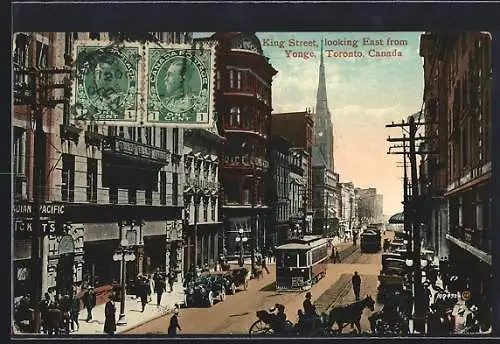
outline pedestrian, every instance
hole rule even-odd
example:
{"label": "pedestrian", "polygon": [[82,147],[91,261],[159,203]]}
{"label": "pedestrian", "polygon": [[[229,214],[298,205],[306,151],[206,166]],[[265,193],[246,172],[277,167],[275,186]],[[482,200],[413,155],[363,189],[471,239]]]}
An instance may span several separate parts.
{"label": "pedestrian", "polygon": [[92,311],[96,304],[96,297],[93,286],[88,286],[87,290],[83,296],[83,301],[84,305],[87,310],[87,317],[86,322],[90,322],[92,319]]}
{"label": "pedestrian", "polygon": [[267,254],[269,258],[269,263],[272,263],[273,261],[273,250],[271,246],[269,246],[268,249],[268,254]]}
{"label": "pedestrian", "polygon": [[352,277],[352,281],[353,289],[355,296],[355,300],[358,301],[360,300],[360,291],[361,279],[357,271],[355,271],[353,276]]}
{"label": "pedestrian", "polygon": [[142,308],[141,307],[141,312],[144,312],[146,304],[148,303],[148,296],[149,284],[147,280],[141,275],[139,275],[138,278],[138,282],[137,295],[140,299]]}
{"label": "pedestrian", "polygon": [[[74,332],[79,330],[79,323],[78,321],[81,304],[80,299],[76,293],[72,294],[71,305],[70,316],[71,330]],[[75,327],[75,323],[76,325],[76,330]]]}
{"label": "pedestrian", "polygon": [[330,257],[332,261],[335,265],[336,262],[335,249],[334,245],[333,247],[332,245],[332,250],[331,255]]}
{"label": "pedestrian", "polygon": [[62,313],[62,317],[63,325],[65,332],[69,334],[70,332],[70,328],[72,324],[71,317],[72,296],[65,294],[60,297],[60,300],[59,309]]}
{"label": "pedestrian", "polygon": [[268,269],[267,264],[265,259],[263,259],[262,262],[262,269],[266,271],[268,275],[270,273]]}
{"label": "pedestrian", "polygon": [[160,272],[158,268],[154,278],[154,282],[155,292],[157,295],[157,307],[160,307],[161,303],[162,295],[166,288],[164,279]]}
{"label": "pedestrian", "polygon": [[357,233],[353,233],[353,246],[356,246],[357,244]]}
{"label": "pedestrian", "polygon": [[429,269],[428,276],[429,281],[434,288],[436,286],[438,271],[434,268],[436,267],[432,267]]}
{"label": "pedestrian", "polygon": [[340,264],[341,262],[340,253],[339,253],[337,248],[335,248],[335,261],[339,263]]}
{"label": "pedestrian", "polygon": [[116,331],[116,308],[114,302],[115,296],[113,293],[109,298],[109,299],[105,306],[105,315],[104,332],[108,334],[114,334]]}
{"label": "pedestrian", "polygon": [[308,317],[312,317],[316,312],[315,307],[312,303],[311,300],[312,296],[310,292],[307,292],[305,296],[305,300],[303,302],[304,316]]}
{"label": "pedestrian", "polygon": [[174,291],[175,274],[173,271],[170,271],[168,275],[168,285],[170,288],[169,294],[170,293]]}
{"label": "pedestrian", "polygon": [[154,294],[154,281],[151,274],[148,274],[146,284],[147,282],[148,287],[149,287],[147,291],[148,297],[148,303],[152,301],[152,296],[150,295]]}
{"label": "pedestrian", "polygon": [[178,308],[175,308],[173,316],[170,319],[170,321],[168,329],[168,335],[171,336],[176,336],[177,334],[177,328],[179,331],[183,331],[182,330],[180,326],[178,316],[179,316],[179,312]]}

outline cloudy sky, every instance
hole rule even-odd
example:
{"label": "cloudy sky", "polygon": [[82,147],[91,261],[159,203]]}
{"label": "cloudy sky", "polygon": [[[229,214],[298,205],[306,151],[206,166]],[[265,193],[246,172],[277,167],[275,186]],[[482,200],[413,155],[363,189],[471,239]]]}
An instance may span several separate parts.
{"label": "cloudy sky", "polygon": [[[333,44],[324,48],[324,56],[328,101],[334,127],[334,146],[335,168],[342,182],[352,181],[358,188],[376,187],[379,193],[384,194],[384,213],[389,216],[402,210],[402,180],[401,155],[387,155],[389,144],[386,140],[389,135],[393,137],[401,136],[401,129],[387,129],[384,125],[393,121],[398,122],[421,109],[423,92],[423,62],[419,54],[419,45],[420,33],[400,32],[396,33],[382,32],[365,33],[317,32],[281,33],[256,33],[261,40],[264,53],[278,73],[273,80],[272,91],[273,112],[303,111],[307,108],[315,109],[320,57],[320,42],[326,39]],[[387,57],[370,57],[370,49],[393,52],[396,48],[403,56]],[[364,57],[335,57],[332,51],[329,58],[327,50],[342,52],[356,51],[362,53]],[[316,41],[316,46],[306,47],[290,47],[290,40],[307,41]],[[312,52],[316,55],[307,59],[300,57],[288,57],[287,52]],[[366,38],[383,44],[378,46],[362,45]],[[283,48],[270,45],[271,42],[284,41]],[[348,40],[357,42],[357,47],[346,45]],[[406,41],[406,45],[395,45],[395,41]],[[387,40],[393,40],[393,44],[389,46]],[[339,45],[342,40],[345,45]]]}

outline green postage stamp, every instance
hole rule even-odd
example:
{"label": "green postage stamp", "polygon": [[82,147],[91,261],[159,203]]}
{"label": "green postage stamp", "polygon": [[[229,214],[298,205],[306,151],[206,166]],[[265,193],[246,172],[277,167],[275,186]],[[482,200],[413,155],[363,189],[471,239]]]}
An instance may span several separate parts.
{"label": "green postage stamp", "polygon": [[82,112],[75,113],[75,119],[100,122],[110,122],[114,124],[121,124],[130,125],[139,121],[140,117],[139,94],[139,83],[140,45],[129,45],[118,48],[109,44],[105,45],[99,42],[83,42],[75,46],[76,53],[77,73],[74,92],[74,106]]}
{"label": "green postage stamp", "polygon": [[147,123],[160,126],[180,126],[185,127],[208,128],[213,126],[213,83],[214,55],[212,47],[208,44],[197,49],[189,46],[171,45],[164,47],[148,47],[147,60]]}

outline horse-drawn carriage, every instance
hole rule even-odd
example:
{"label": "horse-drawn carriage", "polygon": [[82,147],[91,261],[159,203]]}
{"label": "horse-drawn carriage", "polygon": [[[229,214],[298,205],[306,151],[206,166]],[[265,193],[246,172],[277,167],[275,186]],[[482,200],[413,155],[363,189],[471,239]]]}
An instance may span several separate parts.
{"label": "horse-drawn carriage", "polygon": [[[301,322],[294,324],[287,320],[280,324],[276,315],[265,310],[261,310],[256,313],[258,320],[253,323],[249,330],[249,335],[272,335],[295,336],[327,336],[335,333],[342,333],[343,328],[348,324],[355,325],[359,333],[362,333],[360,322],[363,310],[367,308],[373,312],[375,303],[371,296],[366,296],[365,298],[348,305],[339,306],[332,309],[328,315],[322,312],[321,316],[316,315],[301,324]],[[334,324],[338,324],[336,332],[332,329]]]}

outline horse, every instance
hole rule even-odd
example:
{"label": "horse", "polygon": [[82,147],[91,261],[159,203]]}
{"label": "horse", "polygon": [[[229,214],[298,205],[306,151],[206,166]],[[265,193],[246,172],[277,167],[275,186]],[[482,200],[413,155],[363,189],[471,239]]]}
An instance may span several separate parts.
{"label": "horse", "polygon": [[337,323],[339,333],[342,333],[345,324],[350,323],[352,327],[355,323],[359,333],[361,333],[360,321],[363,310],[366,308],[370,309],[373,313],[374,309],[375,302],[369,294],[364,299],[345,306],[336,307],[331,310],[329,314],[329,328],[332,328],[335,323]]}

